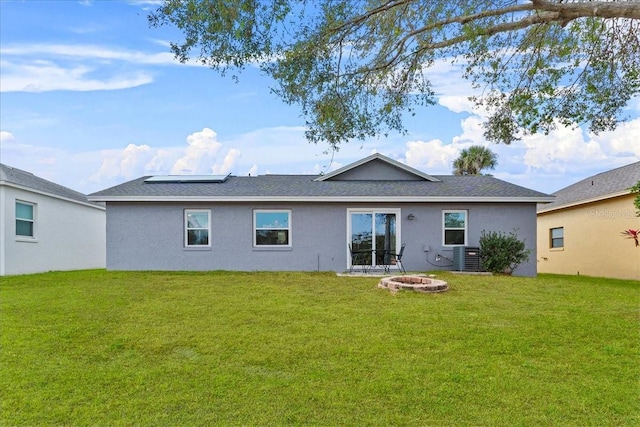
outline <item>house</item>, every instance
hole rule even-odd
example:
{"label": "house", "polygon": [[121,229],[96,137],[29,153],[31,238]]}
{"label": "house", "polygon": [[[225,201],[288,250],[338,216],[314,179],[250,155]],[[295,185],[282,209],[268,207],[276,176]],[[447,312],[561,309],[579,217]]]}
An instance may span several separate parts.
{"label": "house", "polygon": [[538,272],[581,275],[640,280],[640,247],[636,247],[634,239],[626,239],[622,232],[631,229],[640,230],[640,218],[635,215],[634,196],[628,189],[640,181],[640,161],[586,178],[555,193],[555,202],[538,207]]}
{"label": "house", "polygon": [[106,213],[104,206],[88,201],[87,196],[73,190],[38,177],[28,172],[5,165],[0,163],[0,276],[43,272],[55,270],[68,270],[104,268],[106,260],[105,249],[105,235]]}
{"label": "house", "polygon": [[521,265],[514,274],[536,276],[536,203],[552,201],[551,196],[508,183],[489,176],[431,176],[379,154],[375,154],[326,175],[207,176],[166,176],[142,177],[90,195],[89,200],[107,203],[107,268],[113,270],[283,270],[344,272],[354,266],[349,249],[376,251],[359,263],[370,263],[372,268],[381,264],[379,254],[384,250],[398,251],[402,244],[406,245],[402,263],[407,270],[418,271],[452,268],[454,247],[476,247],[482,230],[516,231],[534,253],[530,262]]}

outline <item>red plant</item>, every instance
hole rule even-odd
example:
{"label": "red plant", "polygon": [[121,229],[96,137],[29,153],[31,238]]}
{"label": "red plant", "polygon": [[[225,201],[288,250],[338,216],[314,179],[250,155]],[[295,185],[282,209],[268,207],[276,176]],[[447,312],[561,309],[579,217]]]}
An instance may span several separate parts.
{"label": "red plant", "polygon": [[631,229],[622,232],[623,235],[630,239],[634,239],[635,241],[635,245],[636,247],[640,246],[639,237],[640,239],[640,229],[637,230]]}

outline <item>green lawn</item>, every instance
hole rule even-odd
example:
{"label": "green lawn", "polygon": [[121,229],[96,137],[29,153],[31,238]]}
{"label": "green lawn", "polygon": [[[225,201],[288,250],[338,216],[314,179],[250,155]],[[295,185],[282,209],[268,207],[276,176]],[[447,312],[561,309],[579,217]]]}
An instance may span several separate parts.
{"label": "green lawn", "polygon": [[438,275],[449,282],[451,290],[443,294],[392,293],[377,288],[378,278],[339,277],[329,273],[190,273],[85,271],[0,278],[0,377],[1,421],[3,425],[347,425],[612,426],[639,425],[640,369],[640,282],[546,275],[533,279],[507,277]]}

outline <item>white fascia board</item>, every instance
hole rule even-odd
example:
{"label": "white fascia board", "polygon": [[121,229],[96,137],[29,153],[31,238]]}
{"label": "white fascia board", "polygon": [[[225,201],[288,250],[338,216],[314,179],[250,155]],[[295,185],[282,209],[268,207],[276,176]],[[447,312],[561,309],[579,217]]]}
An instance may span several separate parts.
{"label": "white fascia board", "polygon": [[629,190],[626,190],[615,193],[612,193],[593,198],[585,199],[573,202],[550,207],[546,207],[540,208],[537,212],[538,214],[550,212],[569,208],[591,203],[593,203],[613,198],[627,195],[631,194]]}
{"label": "white fascia board", "polygon": [[105,211],[103,210],[107,209],[103,206],[93,204],[84,202],[77,200],[46,192],[37,190],[30,187],[26,186],[19,185],[11,182],[4,181],[0,181],[0,186],[6,186],[45,196],[69,202]]}
{"label": "white fascia board", "polygon": [[218,203],[223,202],[305,202],[320,203],[324,202],[357,203],[548,203],[554,201],[553,197],[467,197],[463,198],[447,196],[426,197],[414,196],[396,196],[392,197],[384,196],[379,197],[371,196],[349,196],[345,197],[331,196],[302,197],[280,196],[221,197],[174,196],[95,196],[88,199],[97,202],[214,202]]}

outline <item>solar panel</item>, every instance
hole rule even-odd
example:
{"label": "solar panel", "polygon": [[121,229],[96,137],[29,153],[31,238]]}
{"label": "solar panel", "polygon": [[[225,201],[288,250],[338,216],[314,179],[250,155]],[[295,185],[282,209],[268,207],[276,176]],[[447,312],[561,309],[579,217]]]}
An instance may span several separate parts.
{"label": "solar panel", "polygon": [[221,183],[226,181],[229,175],[159,175],[157,176],[153,176],[145,179],[144,183]]}

